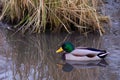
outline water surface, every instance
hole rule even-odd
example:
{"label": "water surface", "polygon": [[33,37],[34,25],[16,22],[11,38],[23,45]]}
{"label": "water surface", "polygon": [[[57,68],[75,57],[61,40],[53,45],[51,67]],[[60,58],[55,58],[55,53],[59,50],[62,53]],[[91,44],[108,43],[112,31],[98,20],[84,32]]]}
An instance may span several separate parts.
{"label": "water surface", "polygon": [[[12,34],[14,33],[7,31],[1,30],[1,33],[3,33],[0,37],[1,37],[0,50],[0,80],[120,80],[120,57],[119,59],[120,51],[120,46],[119,42],[120,40],[120,36],[112,34],[107,34],[101,37],[98,35],[89,35],[86,37],[79,34],[70,34],[72,35],[66,34],[48,34],[34,35],[30,35],[24,36],[19,34],[13,35]],[[56,49],[61,45],[61,43],[65,41],[70,41],[76,46],[80,46],[91,47],[96,48],[105,49],[110,53],[105,60],[106,61],[99,62],[101,61],[89,62],[74,62],[67,62],[62,60],[60,56],[62,55],[60,55],[55,53]]]}

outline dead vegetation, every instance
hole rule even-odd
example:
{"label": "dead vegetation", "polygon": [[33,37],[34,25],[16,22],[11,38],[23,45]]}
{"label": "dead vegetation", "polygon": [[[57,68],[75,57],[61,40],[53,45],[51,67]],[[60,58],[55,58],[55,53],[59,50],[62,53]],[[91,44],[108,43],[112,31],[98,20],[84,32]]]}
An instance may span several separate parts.
{"label": "dead vegetation", "polygon": [[75,31],[83,32],[98,31],[100,34],[101,35],[105,32],[101,22],[103,21],[107,21],[110,19],[106,16],[104,16],[98,13],[98,10],[97,10],[100,4],[102,4],[102,1],[100,0],[8,0],[10,1],[6,0],[2,2],[4,6],[3,5],[2,13],[0,17],[1,20],[7,20],[12,23],[16,25],[13,27],[18,29],[18,31],[22,31],[24,33],[27,31],[29,31],[33,33],[37,33],[44,32],[48,29],[52,32],[59,32],[65,30],[69,33],[71,32],[74,27],[75,29]]}

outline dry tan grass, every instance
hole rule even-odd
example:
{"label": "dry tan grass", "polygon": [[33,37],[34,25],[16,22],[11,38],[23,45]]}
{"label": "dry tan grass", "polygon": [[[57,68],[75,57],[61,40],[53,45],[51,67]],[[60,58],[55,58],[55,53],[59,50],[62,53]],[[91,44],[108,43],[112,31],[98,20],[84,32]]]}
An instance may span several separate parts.
{"label": "dry tan grass", "polygon": [[24,33],[28,30],[32,32],[38,32],[36,33],[44,32],[46,31],[48,27],[49,27],[51,31],[57,32],[63,30],[63,29],[67,31],[69,33],[72,31],[71,26],[71,24],[75,25],[73,27],[77,28],[78,31],[82,32],[86,32],[89,30],[95,31],[99,31],[100,35],[105,32],[102,26],[101,25],[101,21],[106,20],[110,19],[109,18],[105,16],[100,16],[102,15],[98,14],[97,8],[98,10],[98,5],[102,3],[101,0],[97,1],[99,0],[49,0],[12,0],[6,0],[3,2],[4,6],[2,13],[0,17],[0,19],[4,19],[6,16],[11,22],[15,23],[15,22],[19,23],[15,26],[16,29],[17,27],[19,31],[20,30]]}

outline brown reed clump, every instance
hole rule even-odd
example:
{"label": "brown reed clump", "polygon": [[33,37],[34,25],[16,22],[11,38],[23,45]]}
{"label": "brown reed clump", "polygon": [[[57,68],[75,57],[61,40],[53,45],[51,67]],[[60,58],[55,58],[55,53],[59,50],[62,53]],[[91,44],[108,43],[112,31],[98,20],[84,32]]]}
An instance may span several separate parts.
{"label": "brown reed clump", "polygon": [[51,31],[57,32],[60,31],[65,30],[69,33],[74,29],[81,32],[95,31],[99,31],[100,35],[105,32],[102,26],[101,25],[101,19],[103,19],[107,18],[108,21],[108,17],[99,15],[97,9],[99,4],[102,3],[100,0],[99,1],[95,0],[8,0],[10,1],[6,0],[4,2],[3,0],[4,7],[1,14],[0,19],[7,20],[12,23],[16,24],[16,23],[18,24],[13,27],[16,28],[24,33],[27,31],[35,32],[40,33],[40,32],[44,32],[48,29]]}

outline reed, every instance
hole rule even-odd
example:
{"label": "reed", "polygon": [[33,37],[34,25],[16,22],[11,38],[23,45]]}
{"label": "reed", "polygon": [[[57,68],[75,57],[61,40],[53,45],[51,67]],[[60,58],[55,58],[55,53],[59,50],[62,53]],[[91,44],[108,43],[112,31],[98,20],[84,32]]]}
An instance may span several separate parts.
{"label": "reed", "polygon": [[12,23],[17,25],[13,26],[24,33],[27,31],[38,33],[47,31],[48,29],[52,32],[59,32],[65,30],[69,33],[74,29],[74,30],[82,32],[97,31],[101,34],[100,35],[105,32],[103,26],[101,25],[101,21],[106,20],[108,21],[110,19],[107,17],[102,15],[101,17],[97,10],[100,3],[101,5],[102,1],[100,0],[8,0],[4,0],[3,3],[4,7],[3,5],[2,13],[0,17],[1,20],[4,20]]}

